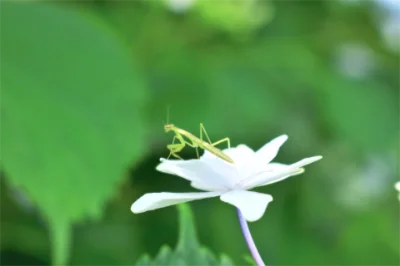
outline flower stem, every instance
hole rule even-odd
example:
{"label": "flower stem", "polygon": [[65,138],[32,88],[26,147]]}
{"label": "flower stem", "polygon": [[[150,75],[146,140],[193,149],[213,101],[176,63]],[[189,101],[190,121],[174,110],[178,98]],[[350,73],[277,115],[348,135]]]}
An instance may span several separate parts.
{"label": "flower stem", "polygon": [[243,216],[239,209],[237,209],[237,212],[241,228],[248,247],[253,258],[258,266],[265,266],[265,265],[258,251],[250,232],[247,222]]}

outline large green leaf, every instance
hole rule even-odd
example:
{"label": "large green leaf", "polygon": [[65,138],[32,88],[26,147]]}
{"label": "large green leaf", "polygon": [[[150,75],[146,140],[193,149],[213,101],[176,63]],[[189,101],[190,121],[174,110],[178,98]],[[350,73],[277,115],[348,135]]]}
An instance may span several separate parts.
{"label": "large green leaf", "polygon": [[169,246],[162,246],[159,252],[153,260],[147,255],[142,256],[137,262],[136,265],[144,266],[147,265],[201,265],[205,266],[208,265],[233,265],[233,263],[226,255],[222,255],[219,261],[207,248],[201,247],[197,239],[193,215],[189,205],[185,204],[178,204],[180,229],[179,230],[179,240],[176,248],[173,252]]}
{"label": "large green leaf", "polygon": [[143,151],[144,126],[141,116],[141,110],[146,91],[136,70],[131,63],[130,55],[117,38],[95,19],[86,18],[76,11],[54,6],[48,3],[36,3],[32,4],[7,2],[2,4],[1,15],[1,58],[2,62],[1,75],[2,96],[1,101],[1,163],[6,175],[14,185],[22,189],[39,208],[49,224],[53,248],[53,264],[66,264],[68,257],[68,247],[70,240],[69,229],[72,223],[87,217],[99,217],[104,203],[111,195],[131,163],[138,159]]}

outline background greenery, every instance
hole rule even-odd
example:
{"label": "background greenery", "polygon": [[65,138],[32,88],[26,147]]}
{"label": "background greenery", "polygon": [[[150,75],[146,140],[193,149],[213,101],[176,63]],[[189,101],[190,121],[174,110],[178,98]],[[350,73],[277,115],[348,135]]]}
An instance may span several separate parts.
{"label": "background greenery", "polygon": [[[324,155],[323,160],[309,167],[303,175],[258,190],[275,197],[263,218],[249,225],[262,255],[268,265],[399,265],[399,203],[393,186],[399,175],[399,19],[390,29],[388,22],[400,17],[399,7],[382,5],[390,1],[172,1],[73,1],[41,2],[1,1],[1,262],[5,265],[63,264],[74,265],[131,265],[139,260],[148,266],[148,257],[140,257],[145,253],[162,256],[152,263],[163,264],[164,244],[174,247],[177,242],[178,218],[174,207],[137,215],[130,213],[130,205],[144,193],[162,191],[190,191],[188,182],[154,171],[160,157],[168,156],[166,146],[173,138],[162,129],[170,105],[169,121],[197,135],[202,121],[213,141],[229,135],[234,146],[243,143],[256,149],[280,134],[289,134],[289,139],[276,159],[280,162],[290,163],[307,156]],[[248,253],[240,231],[234,208],[215,199],[191,202],[200,242],[215,254],[226,254],[219,263],[250,264],[245,258]],[[182,240],[183,225],[179,244],[169,265],[196,263],[187,259],[200,258],[197,263],[218,263],[210,252],[199,249],[193,233],[187,243]],[[189,148],[182,155],[190,159],[195,154]],[[188,207],[181,207],[181,216],[190,214]],[[186,226],[192,226],[188,217]]]}

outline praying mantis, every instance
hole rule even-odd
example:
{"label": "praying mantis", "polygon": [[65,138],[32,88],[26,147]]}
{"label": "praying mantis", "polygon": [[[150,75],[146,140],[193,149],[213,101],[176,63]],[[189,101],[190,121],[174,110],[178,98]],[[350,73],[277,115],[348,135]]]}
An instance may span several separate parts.
{"label": "praying mantis", "polygon": [[[165,132],[173,131],[175,135],[172,144],[167,145],[168,150],[170,150],[170,154],[168,157],[168,159],[171,155],[177,158],[182,159],[177,153],[179,152],[187,145],[196,149],[197,158],[199,157],[198,148],[200,148],[208,151],[220,158],[228,162],[233,164],[235,162],[231,158],[219,149],[215,147],[217,145],[223,142],[227,142],[229,149],[230,147],[230,138],[225,138],[220,140],[214,143],[212,143],[202,123],[200,123],[200,139],[187,131],[183,130],[184,129],[179,128],[172,124],[168,124],[164,126]],[[207,138],[208,142],[203,140],[203,131]],[[175,143],[176,138],[180,143]],[[186,137],[189,141],[185,140]]]}

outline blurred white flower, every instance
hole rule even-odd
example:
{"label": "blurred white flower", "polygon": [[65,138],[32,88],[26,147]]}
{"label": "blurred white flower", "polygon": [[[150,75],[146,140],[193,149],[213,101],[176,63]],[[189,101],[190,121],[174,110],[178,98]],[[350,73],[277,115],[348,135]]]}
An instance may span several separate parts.
{"label": "blurred white flower", "polygon": [[400,16],[388,16],[382,24],[381,28],[382,30],[382,35],[386,44],[390,50],[391,49],[394,52],[399,52],[400,50]]}
{"label": "blurred white flower", "polygon": [[393,12],[400,12],[400,2],[397,0],[375,0],[376,3]]}
{"label": "blurred white flower", "polygon": [[398,194],[399,201],[400,199],[400,181],[399,181],[395,184],[395,188],[398,192],[399,190],[399,196]]}
{"label": "blurred white flower", "polygon": [[190,9],[194,4],[195,0],[165,0],[167,5],[170,10],[176,13],[184,13]]}
{"label": "blurred white flower", "polygon": [[232,158],[235,164],[229,163],[206,151],[200,159],[186,160],[171,160],[161,159],[162,163],[157,166],[157,170],[166,173],[179,176],[191,182],[191,186],[197,189],[203,190],[208,192],[178,193],[174,193],[166,192],[146,194],[133,203],[130,210],[135,213],[139,213],[190,201],[219,196],[221,200],[235,206],[240,210],[247,221],[256,221],[262,217],[267,207],[268,203],[272,201],[272,196],[265,194],[256,192],[248,191],[249,189],[274,183],[304,172],[303,166],[307,165],[321,159],[321,156],[316,156],[304,159],[290,165],[275,163],[271,163],[277,154],[281,146],[288,138],[285,134],[269,142],[256,152],[245,145],[240,145],[234,148],[226,149],[222,151]]}
{"label": "blurred white flower", "polygon": [[344,43],[338,47],[336,54],[336,65],[339,71],[344,75],[354,78],[364,78],[371,74],[376,64],[376,58],[373,51],[365,45],[357,43]]}
{"label": "blurred white flower", "polygon": [[392,52],[398,53],[400,50],[400,0],[375,0],[376,8],[374,9],[374,13],[377,17],[377,23],[384,42],[388,49],[392,50]]}
{"label": "blurred white flower", "polygon": [[339,203],[350,209],[364,211],[370,208],[371,204],[384,200],[384,195],[390,192],[390,187],[393,183],[393,171],[389,158],[375,154],[369,156],[361,165],[355,164],[348,165],[349,169],[341,169],[338,175],[345,177],[336,189],[336,198]]}

